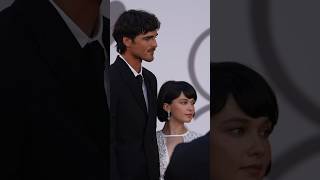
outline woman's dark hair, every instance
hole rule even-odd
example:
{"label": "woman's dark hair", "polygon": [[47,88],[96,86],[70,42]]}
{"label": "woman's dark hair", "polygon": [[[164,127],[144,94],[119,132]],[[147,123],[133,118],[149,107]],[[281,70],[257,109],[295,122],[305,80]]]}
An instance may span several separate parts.
{"label": "woman's dark hair", "polygon": [[144,34],[151,31],[154,31],[160,28],[160,23],[156,16],[155,15],[142,10],[129,10],[122,13],[117,20],[114,26],[114,29],[112,35],[117,44],[117,53],[118,51],[121,55],[122,54],[126,51],[126,47],[123,43],[123,37],[128,37],[133,40],[136,36],[140,34]]}
{"label": "woman's dark hair", "polygon": [[244,113],[253,118],[263,117],[267,117],[272,123],[272,128],[277,123],[278,115],[278,107],[275,95],[271,88],[262,76],[253,70],[241,64],[234,62],[221,62],[219,63],[211,63],[211,95],[210,99],[211,105],[211,116],[220,112],[224,107],[226,103],[228,96],[232,95],[236,102]]}
{"label": "woman's dark hair", "polygon": [[166,111],[163,108],[164,103],[166,103],[171,104],[173,100],[177,98],[183,93],[187,98],[197,100],[197,94],[193,86],[186,82],[182,81],[166,81],[161,87],[158,95],[157,102],[157,114],[159,121],[163,122],[167,121],[168,116]]}
{"label": "woman's dark hair", "polygon": [[[255,118],[262,117],[266,117],[272,122],[272,129],[277,122],[278,118],[278,107],[275,95],[271,88],[262,76],[253,70],[241,64],[234,62],[221,62],[219,63],[211,63],[210,67],[210,71],[211,75],[210,78],[211,87],[210,102],[212,103],[210,108],[211,114],[211,119],[213,119],[212,116],[220,112],[224,107],[226,103],[228,96],[232,95],[236,102],[239,106],[242,111],[249,116]],[[270,172],[271,166],[271,162],[270,162],[266,171],[265,176]]]}

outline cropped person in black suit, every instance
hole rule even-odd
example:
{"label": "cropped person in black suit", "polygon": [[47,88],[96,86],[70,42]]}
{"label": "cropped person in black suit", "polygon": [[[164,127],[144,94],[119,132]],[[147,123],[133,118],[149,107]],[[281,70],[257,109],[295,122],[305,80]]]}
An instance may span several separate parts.
{"label": "cropped person in black suit", "polygon": [[165,173],[164,180],[209,180],[209,135],[209,131],[207,134],[192,141],[188,143],[183,143],[176,146],[172,155],[171,160]]}
{"label": "cropped person in black suit", "polygon": [[142,66],[142,61],[151,62],[154,58],[154,52],[157,46],[156,38],[158,34],[157,32],[160,27],[160,23],[156,16],[145,11],[129,10],[120,15],[115,24],[113,35],[119,55],[110,68],[110,88],[111,104],[110,108],[111,116],[111,179],[130,180],[159,180],[159,161],[156,137],[156,110],[157,80],[153,73]]}
{"label": "cropped person in black suit", "polygon": [[1,163],[3,168],[0,179],[94,179],[108,179],[108,133],[109,113],[107,102],[104,79],[104,70],[109,58],[109,52],[104,47],[109,48],[109,21],[101,16],[100,9],[101,0],[16,0],[12,5],[0,13],[0,72],[1,90],[0,95],[1,131],[3,140],[1,140]]}

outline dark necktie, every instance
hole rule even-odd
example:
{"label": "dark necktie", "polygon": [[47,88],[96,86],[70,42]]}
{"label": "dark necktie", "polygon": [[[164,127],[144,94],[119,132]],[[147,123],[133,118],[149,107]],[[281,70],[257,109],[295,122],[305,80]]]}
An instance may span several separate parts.
{"label": "dark necktie", "polygon": [[95,94],[103,90],[106,95],[105,99],[107,103],[107,98],[108,90],[109,89],[105,90],[105,76],[108,74],[104,72],[106,71],[104,70],[108,70],[106,60],[104,49],[98,41],[94,41],[92,42],[87,44],[84,48],[85,51],[87,55],[87,59],[86,57],[83,65],[85,69],[86,74],[84,74],[84,80],[87,80],[88,84],[91,84],[92,87],[87,87],[96,92],[91,92]]}
{"label": "dark necktie", "polygon": [[137,75],[136,78],[137,83],[139,88],[142,90],[142,86],[143,80],[141,75]]}
{"label": "dark necktie", "polygon": [[95,68],[96,73],[95,71],[96,77],[95,78],[101,82],[103,81],[105,86],[105,92],[107,96],[107,101],[110,106],[110,101],[109,103],[110,97],[110,91],[109,86],[110,86],[107,72],[109,68],[109,60],[105,58],[104,50],[100,43],[98,41],[94,41],[92,42],[87,44],[84,48],[88,50],[87,51],[89,54],[89,59]]}
{"label": "dark necktie", "polygon": [[93,41],[95,42],[88,43],[83,49],[85,53],[82,64],[83,68],[82,74],[83,84],[81,87],[83,92],[83,96],[78,98],[80,98],[83,100],[83,105],[85,109],[81,109],[87,113],[88,119],[87,123],[87,127],[89,130],[89,132],[98,144],[105,145],[105,143],[101,143],[107,139],[106,134],[107,122],[106,120],[109,116],[109,112],[107,104],[108,100],[107,99],[105,88],[105,82],[104,78],[105,74],[104,72],[105,68],[105,59],[104,49],[98,41]]}
{"label": "dark necktie", "polygon": [[84,48],[88,54],[87,63],[89,70],[91,69],[91,70],[95,73],[91,75],[97,75],[101,77],[102,73],[103,74],[105,66],[105,56],[103,47],[102,47],[98,41],[93,41],[93,42],[86,44],[86,46]]}
{"label": "dark necktie", "polygon": [[147,108],[146,106],[146,102],[144,96],[144,95],[142,87],[143,83],[143,79],[141,75],[140,74],[135,77],[135,78],[137,82],[138,88],[139,93],[142,98],[142,99],[144,103],[144,107]]}

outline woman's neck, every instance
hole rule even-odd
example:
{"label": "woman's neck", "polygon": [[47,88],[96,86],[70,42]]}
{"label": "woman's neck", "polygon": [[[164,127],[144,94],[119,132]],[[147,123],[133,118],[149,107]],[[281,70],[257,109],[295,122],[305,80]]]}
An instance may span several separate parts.
{"label": "woman's neck", "polygon": [[184,134],[189,130],[185,127],[184,123],[176,122],[177,121],[168,120],[170,121],[166,122],[162,130],[162,132],[166,135],[180,135]]}

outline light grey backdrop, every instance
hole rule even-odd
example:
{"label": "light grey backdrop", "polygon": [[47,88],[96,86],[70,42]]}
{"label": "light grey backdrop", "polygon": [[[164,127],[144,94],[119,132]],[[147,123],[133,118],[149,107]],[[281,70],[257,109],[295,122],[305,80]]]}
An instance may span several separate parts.
{"label": "light grey backdrop", "polygon": [[319,116],[320,108],[320,85],[319,81],[320,73],[319,69],[320,65],[319,58],[320,26],[319,22],[320,13],[319,9],[320,5],[320,1],[304,0],[284,0],[280,1],[274,0],[265,1],[249,0],[215,0],[212,8],[213,28],[215,35],[213,52],[211,55],[213,61],[236,61],[241,62],[249,66],[263,74],[276,92],[278,99],[280,110],[279,122],[271,138],[273,150],[273,167],[269,179],[276,180],[299,180],[303,179],[314,180],[318,180],[320,173],[319,169],[320,161],[320,120]]}
{"label": "light grey backdrop", "polygon": [[[126,9],[141,9],[149,11],[155,14],[161,22],[161,26],[158,38],[158,49],[156,50],[154,62],[142,64],[153,72],[157,76],[159,88],[165,81],[172,80],[183,80],[192,84],[196,89],[198,93],[198,99],[196,103],[196,116],[195,120],[188,124],[189,128],[198,132],[205,134],[210,128],[209,97],[210,83],[209,78],[210,70],[209,66],[210,58],[210,0],[201,0],[197,1],[191,0],[178,0],[172,1],[166,0],[162,1],[150,0],[134,0],[111,1],[103,0],[101,8],[105,17],[110,17],[111,28],[119,14]],[[115,44],[110,37],[111,64],[115,59],[117,54],[115,48]],[[10,5],[14,0],[0,0],[0,10]],[[157,129],[161,129],[163,124],[159,122]]]}
{"label": "light grey backdrop", "polygon": [[[143,65],[153,72],[156,76],[158,80],[158,90],[165,81],[172,80],[182,80],[191,83],[196,89],[199,97],[196,103],[196,112],[197,116],[195,120],[188,124],[189,128],[203,134],[207,132],[210,128],[209,98],[210,82],[210,69],[209,65],[210,61],[210,0],[201,0],[197,1],[191,0],[176,0],[172,1],[166,0],[161,1],[151,0],[122,0],[120,1],[110,1],[110,5],[111,29],[113,29],[113,25],[119,14],[125,10],[132,9],[139,9],[148,11],[155,14],[161,22],[161,26],[158,37],[158,47],[155,53],[155,58],[153,62],[149,63],[143,63]],[[111,63],[114,61],[117,55],[115,47],[115,43],[111,37],[111,44],[110,48],[111,58]],[[158,122],[158,130],[162,128],[163,124]]]}
{"label": "light grey backdrop", "polygon": [[0,11],[12,4],[13,0],[1,0],[0,3]]}

